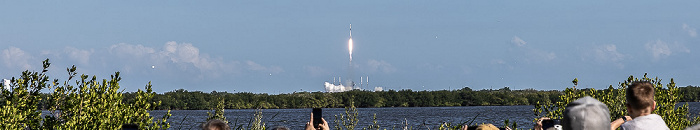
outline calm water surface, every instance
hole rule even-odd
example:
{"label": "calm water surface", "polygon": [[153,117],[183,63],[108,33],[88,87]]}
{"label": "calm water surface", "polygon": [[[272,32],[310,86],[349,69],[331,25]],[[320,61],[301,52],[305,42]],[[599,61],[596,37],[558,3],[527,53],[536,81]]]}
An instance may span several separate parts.
{"label": "calm water surface", "polygon": [[[476,117],[474,123],[491,123],[497,126],[503,126],[504,120],[516,121],[520,128],[531,128],[533,124],[531,121],[535,118],[532,112],[533,106],[530,105],[526,106],[475,106],[453,107],[404,107],[382,108],[358,108],[359,118],[359,125],[355,128],[363,128],[372,124],[374,114],[376,114],[377,120],[382,129],[402,128],[405,121],[415,129],[428,129],[427,128],[434,129],[444,122],[453,123],[462,123]],[[268,128],[281,125],[289,127],[295,130],[301,130],[310,117],[311,109],[263,109],[263,120]],[[207,117],[207,110],[171,110],[172,115],[168,121],[171,125],[171,129],[199,129],[199,125],[203,123]],[[241,125],[246,126],[253,116],[255,109],[226,109],[225,114],[226,118],[236,127]],[[323,108],[323,116],[333,129],[335,116],[345,112],[345,108]],[[696,115],[700,112],[700,103],[692,101],[689,105],[690,111]],[[166,111],[160,110],[150,112],[156,118],[160,118]]]}

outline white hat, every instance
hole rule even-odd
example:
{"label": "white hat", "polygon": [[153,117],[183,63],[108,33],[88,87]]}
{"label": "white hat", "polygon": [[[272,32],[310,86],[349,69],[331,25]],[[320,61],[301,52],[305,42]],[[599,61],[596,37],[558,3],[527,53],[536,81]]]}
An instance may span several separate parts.
{"label": "white hat", "polygon": [[607,106],[601,102],[589,96],[585,96],[587,97],[580,98],[568,104],[564,112],[564,117],[562,120],[562,125],[565,130],[599,130],[610,129],[610,117],[609,110]]}

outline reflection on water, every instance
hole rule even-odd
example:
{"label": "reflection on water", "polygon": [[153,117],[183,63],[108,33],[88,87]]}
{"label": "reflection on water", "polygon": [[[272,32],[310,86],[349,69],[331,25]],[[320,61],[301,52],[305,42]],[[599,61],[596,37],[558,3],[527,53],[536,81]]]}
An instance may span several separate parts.
{"label": "reflection on water", "polygon": [[[383,108],[358,108],[360,118],[359,125],[355,128],[362,128],[366,127],[372,123],[373,114],[377,115],[378,124],[383,128],[389,129],[394,128],[398,129],[403,127],[402,123],[408,120],[408,124],[415,129],[427,129],[426,126],[434,129],[444,122],[455,123],[462,123],[476,117],[475,123],[491,123],[497,126],[503,126],[504,120],[516,121],[520,128],[529,128],[533,125],[532,121],[535,117],[532,113],[533,106],[468,106],[464,107],[405,107]],[[282,125],[295,129],[303,129],[304,124],[310,119],[309,115],[312,109],[263,109],[263,120],[268,128],[271,127]],[[172,115],[168,121],[171,125],[171,129],[198,129],[199,125],[206,120],[208,110],[171,110]],[[242,125],[245,127],[253,116],[255,109],[226,109],[225,115],[229,121],[237,127]],[[337,125],[332,121],[335,119],[334,115],[339,115],[344,112],[344,108],[325,108],[322,115],[331,126]],[[696,102],[689,103],[690,112],[697,116],[700,111],[700,103]],[[161,117],[165,111],[160,110],[150,112],[156,119]]]}

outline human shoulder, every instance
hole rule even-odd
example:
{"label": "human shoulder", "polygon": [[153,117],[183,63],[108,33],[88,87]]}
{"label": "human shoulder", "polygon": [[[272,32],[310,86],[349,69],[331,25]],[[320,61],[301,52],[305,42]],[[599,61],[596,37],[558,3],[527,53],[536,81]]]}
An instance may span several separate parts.
{"label": "human shoulder", "polygon": [[650,114],[643,116],[637,117],[621,125],[622,128],[626,130],[646,130],[644,129],[653,130],[667,130],[669,129],[666,124],[660,116],[656,114]]}
{"label": "human shoulder", "polygon": [[660,115],[654,114],[650,114],[645,116],[640,116],[644,119],[645,119],[653,121],[659,121],[664,123],[665,125],[665,122],[664,122],[662,117]]}

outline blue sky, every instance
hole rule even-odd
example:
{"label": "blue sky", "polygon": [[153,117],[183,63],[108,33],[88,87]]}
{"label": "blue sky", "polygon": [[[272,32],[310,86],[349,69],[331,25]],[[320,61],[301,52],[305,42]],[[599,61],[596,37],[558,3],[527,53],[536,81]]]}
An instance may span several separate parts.
{"label": "blue sky", "polygon": [[[324,81],[332,81],[334,77],[352,78],[357,82],[360,76],[370,76],[370,87],[380,86],[389,89],[435,90],[461,88],[467,86],[476,89],[501,88],[508,85],[511,89],[527,89],[561,90],[572,85],[570,81],[577,77],[584,88],[604,88],[624,80],[630,75],[642,76],[645,72],[668,81],[672,77],[679,86],[700,85],[700,69],[698,65],[700,45],[697,29],[700,25],[699,9],[700,1],[449,1],[46,1],[39,2],[1,1],[0,9],[0,79],[18,76],[22,70],[38,70],[43,59],[50,58],[53,63],[49,74],[54,78],[65,79],[65,68],[71,65],[78,66],[78,72],[105,78],[119,70],[123,78],[120,86],[127,91],[135,91],[151,80],[155,91],[164,92],[182,88],[187,90],[268,93],[288,93],[296,91],[322,91]],[[353,23],[353,62],[350,66],[347,42],[349,37],[348,26]]]}

